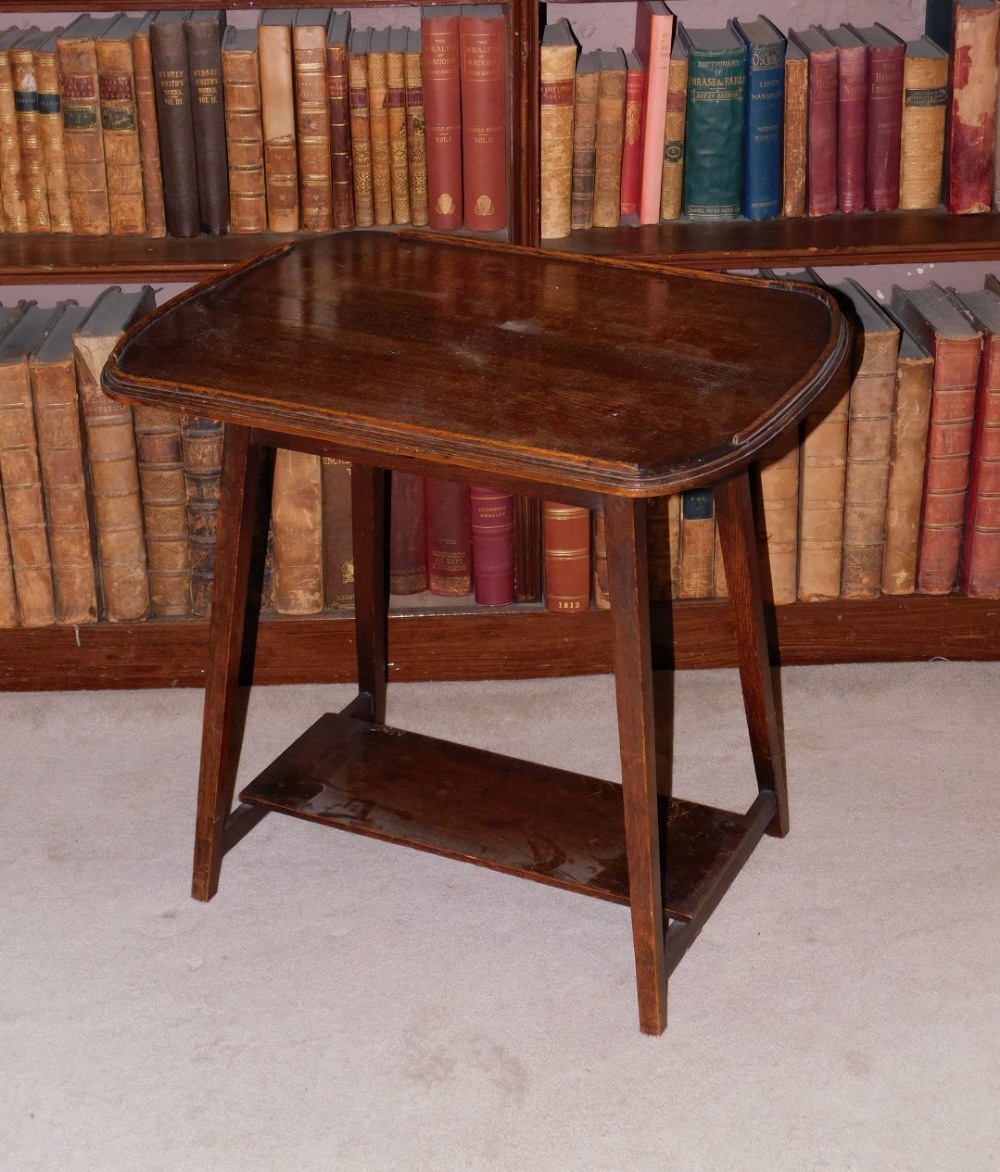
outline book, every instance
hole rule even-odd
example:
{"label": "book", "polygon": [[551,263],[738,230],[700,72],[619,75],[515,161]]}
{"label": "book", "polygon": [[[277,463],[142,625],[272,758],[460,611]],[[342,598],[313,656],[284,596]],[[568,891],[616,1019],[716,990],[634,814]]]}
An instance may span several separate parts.
{"label": "book", "polygon": [[324,609],[321,470],[320,457],[308,453],[279,448],[275,455],[271,518],[274,544],[273,605],[278,614],[298,615],[315,614]]}
{"label": "book", "polygon": [[714,499],[711,487],[684,491],[681,495],[679,541],[679,570],[678,597],[682,599],[703,599],[714,595],[716,539]]}
{"label": "book", "polygon": [[642,64],[644,81],[641,150],[640,186],[638,206],[639,223],[658,223],[661,205],[664,137],[671,54],[675,23],[673,13],[661,0],[638,0],[635,19],[634,50]]}
{"label": "book", "polygon": [[489,487],[472,485],[470,489],[470,519],[474,594],[476,602],[482,605],[501,605],[514,602],[514,555],[515,527],[513,495]]}
{"label": "book", "polygon": [[185,491],[185,507],[191,591],[191,611],[195,616],[208,617],[211,612],[214,572],[214,564],[221,483],[222,453],[225,426],[220,422],[184,414],[180,417],[182,460]]}
{"label": "book", "polygon": [[389,592],[394,595],[410,595],[428,590],[426,499],[425,477],[420,474],[394,470],[390,476]]}
{"label": "book", "polygon": [[146,551],[151,616],[157,617],[189,615],[191,608],[190,566],[186,520],[186,499],[179,415],[166,409],[134,405],[133,415]]}
{"label": "book", "polygon": [[621,168],[621,194],[620,215],[625,216],[637,216],[641,169],[641,139],[643,116],[643,96],[645,81],[645,72],[637,53],[633,49],[626,52],[626,78],[624,135]]}
{"label": "book", "polygon": [[258,29],[258,58],[260,73],[262,124],[264,143],[265,176],[269,230],[277,232],[297,231],[300,225],[293,58],[291,26],[295,16],[295,10],[272,10],[264,11]]}
{"label": "book", "polygon": [[154,79],[149,30],[156,14],[150,11],[143,17],[132,38],[135,98],[139,140],[146,236],[161,238],[166,235],[163,180]]}
{"label": "book", "polygon": [[608,574],[607,553],[606,521],[603,509],[595,509],[592,514],[592,590],[595,609],[607,610],[611,608],[610,586]]}
{"label": "book", "polygon": [[63,30],[61,26],[47,32],[36,45],[33,52],[37,91],[39,135],[42,147],[49,215],[50,231],[54,233],[72,233],[72,228],[66,168],[63,124],[56,53],[56,40]]}
{"label": "book", "polygon": [[594,227],[614,227],[619,224],[621,213],[621,180],[625,122],[626,82],[627,71],[624,50],[599,50],[599,84],[595,146],[595,164],[593,220]]}
{"label": "book", "polygon": [[540,145],[540,239],[558,239],[569,235],[571,230],[571,201],[573,166],[575,81],[578,47],[568,20],[562,18],[544,27],[540,49],[539,141]]}
{"label": "book", "polygon": [[389,44],[386,58],[387,70],[387,94],[391,205],[392,209],[392,222],[397,225],[411,223],[407,129],[405,63],[408,32],[406,26],[389,29]]}
{"label": "book", "polygon": [[781,442],[758,461],[760,492],[758,531],[762,566],[766,566],[763,581],[767,600],[777,606],[797,601],[797,587],[799,507],[799,430],[794,428]]}
{"label": "book", "polygon": [[[35,68],[34,51],[45,35],[40,29],[32,28],[23,32],[9,50],[9,65],[11,76],[13,101],[21,167],[20,187],[24,198],[27,228],[31,232],[49,232],[50,224],[44,154],[40,126],[37,77]],[[0,104],[6,104],[7,98],[2,97]]]}
{"label": "book", "polygon": [[83,427],[86,469],[97,553],[97,576],[101,616],[112,622],[134,621],[146,618],[149,610],[148,579],[133,419],[130,404],[109,397],[101,388],[101,372],[118,338],[133,321],[154,307],[153,291],[148,285],[130,294],[113,285],[97,296],[86,319],[72,338]]}
{"label": "book", "polygon": [[851,213],[864,210],[866,198],[867,139],[869,83],[868,78],[868,55],[866,43],[848,25],[830,29],[824,27],[819,30],[836,47],[838,84],[837,111],[837,208],[840,212]]}
{"label": "book", "polygon": [[349,95],[351,152],[353,187],[353,205],[354,221],[357,227],[369,227],[375,224],[373,189],[372,149],[368,83],[368,51],[371,40],[371,29],[351,30],[348,46],[347,60]]}
{"label": "book", "polygon": [[797,44],[807,58],[808,80],[806,170],[806,207],[808,216],[830,215],[838,209],[838,131],[839,69],[837,49],[816,27],[801,30],[788,32],[789,42]]}
{"label": "book", "polygon": [[149,26],[149,32],[163,184],[165,225],[168,235],[184,238],[196,236],[200,231],[200,219],[191,89],[184,22],[190,14],[189,10],[159,11]]}
{"label": "book", "polygon": [[506,158],[505,44],[506,38],[504,10],[501,4],[462,5],[460,16],[460,94],[461,98],[463,218],[466,230],[494,232],[505,228],[507,223]]}
{"label": "book", "polygon": [[746,219],[757,220],[774,218],[780,213],[782,202],[782,151],[783,143],[785,38],[766,17],[750,21],[733,20],[730,25],[747,46],[747,84],[744,133],[743,193],[742,210]]}
{"label": "book", "polygon": [[421,9],[421,22],[430,227],[438,231],[462,227],[463,203],[461,85],[459,39],[459,5],[443,5]]}
{"label": "book", "polygon": [[428,475],[425,479],[425,496],[428,588],[432,594],[444,596],[464,596],[472,593],[472,551],[470,493],[468,485]]}
{"label": "book", "polygon": [[347,461],[325,457],[321,457],[321,492],[324,605],[326,609],[352,609],[354,604],[354,573],[352,525],[351,464]]}
{"label": "book", "polygon": [[123,16],[96,40],[96,54],[111,233],[115,235],[143,235],[146,229],[143,180],[134,74],[133,38],[144,18]]}
{"label": "book", "polygon": [[23,180],[10,50],[25,33],[25,29],[14,28],[0,31],[0,200],[3,210],[3,225],[9,233],[23,233],[28,231],[28,219]]}
{"label": "book", "polygon": [[806,202],[807,140],[809,76],[807,55],[798,43],[790,39],[786,43],[783,118],[782,195],[781,215],[785,217],[800,217],[805,214]]}
{"label": "book", "polygon": [[598,50],[581,54],[577,63],[574,96],[571,204],[571,225],[574,230],[585,230],[593,227],[593,206],[596,160],[597,107],[600,81],[600,58]]}
{"label": "book", "polygon": [[903,209],[935,208],[941,203],[945,138],[945,118],[948,101],[948,55],[927,37],[907,42],[903,65],[903,102],[901,116],[900,142],[899,207]]}
{"label": "book", "polygon": [[725,571],[724,556],[722,548],[720,531],[719,531],[717,520],[714,526],[714,558],[712,592],[712,597],[719,598],[729,598],[728,584]]}
{"label": "book", "polygon": [[[11,628],[19,626],[19,617],[7,523],[2,491],[0,491],[0,629]],[[0,306],[0,342],[30,305],[35,303],[22,300],[15,305],[6,307]],[[0,214],[0,227],[2,227],[2,214]]]}
{"label": "book", "polygon": [[41,345],[29,357],[29,372],[34,409],[52,571],[55,623],[64,625],[96,622],[98,615],[94,541],[89,513],[73,343],[73,337],[87,318],[90,309],[69,301]]}
{"label": "book", "polygon": [[660,218],[667,220],[679,218],[683,209],[683,187],[688,77],[688,62],[684,39],[677,34],[672,49],[666,103],[661,191]]}
{"label": "book", "polygon": [[421,32],[419,28],[406,28],[404,67],[406,146],[406,157],[409,192],[410,219],[414,226],[425,226],[429,223],[425,108],[424,104],[421,47]]}
{"label": "book", "polygon": [[374,221],[376,225],[387,226],[393,223],[391,188],[391,175],[389,127],[387,59],[389,43],[389,28],[372,30],[367,53],[367,71]]}
{"label": "book", "polygon": [[226,130],[226,144],[229,175],[230,231],[234,233],[256,233],[267,229],[267,210],[258,54],[258,35],[256,27],[246,28],[231,26],[226,29],[221,53]]}
{"label": "book", "polygon": [[675,493],[665,497],[651,498],[647,501],[647,552],[649,571],[650,601],[668,601],[678,596],[680,580],[679,566],[680,548],[680,494]]}
{"label": "book", "polygon": [[590,512],[586,507],[545,500],[543,504],[543,554],[545,607],[549,611],[559,613],[573,613],[589,609],[591,582],[591,559],[590,555],[591,521]]}
{"label": "book", "polygon": [[737,218],[741,213],[743,193],[743,140],[745,112],[747,47],[731,28],[710,29],[694,28],[682,24],[679,33],[685,44],[688,60],[688,83],[684,175],[684,212],[693,219]]}
{"label": "book", "polygon": [[230,218],[229,189],[224,99],[221,54],[222,37],[226,26],[225,10],[195,10],[184,23],[191,88],[191,107],[194,132],[200,226],[204,233],[218,235],[228,231]]}
{"label": "book", "polygon": [[998,82],[997,59],[1000,11],[991,0],[927,0],[925,15],[925,34],[950,54],[948,115],[946,123],[945,172],[945,204],[952,214],[965,214],[989,211],[993,205],[997,88]]}
{"label": "book", "polygon": [[905,42],[885,26],[877,23],[871,26],[859,28],[849,26],[867,46],[868,60],[868,86],[866,184],[866,205],[872,211],[893,211],[899,206],[901,136]]}
{"label": "book", "polygon": [[958,582],[960,552],[968,487],[974,413],[982,339],[981,332],[972,325],[939,285],[933,282],[924,288],[906,291],[894,285],[891,304],[895,313],[934,356],[934,371],[918,555],[916,589],[924,594],[950,594]]}
{"label": "book", "polygon": [[351,129],[348,78],[347,51],[351,28],[351,17],[348,11],[339,11],[334,13],[328,28],[327,49],[327,70],[330,129],[332,197],[333,201],[333,221],[335,229],[348,229],[354,227],[354,211],[353,174],[351,156]]}
{"label": "book", "polygon": [[296,13],[292,34],[300,212],[300,225],[303,231],[330,231],[333,227],[333,191],[332,187],[330,113],[327,50],[331,13],[329,9],[299,8]]}

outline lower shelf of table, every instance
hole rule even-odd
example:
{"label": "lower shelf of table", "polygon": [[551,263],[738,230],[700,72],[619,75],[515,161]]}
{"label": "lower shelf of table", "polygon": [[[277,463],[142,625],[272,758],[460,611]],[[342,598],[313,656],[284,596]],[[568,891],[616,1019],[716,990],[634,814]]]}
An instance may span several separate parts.
{"label": "lower shelf of table", "polygon": [[[339,715],[324,715],[253,781],[240,796],[245,803],[454,858],[618,903],[629,903],[622,792],[618,784]],[[761,837],[775,810],[772,795],[763,794],[746,815],[680,800],[660,798],[661,843],[666,844],[663,887],[664,919],[687,922],[710,910]]]}

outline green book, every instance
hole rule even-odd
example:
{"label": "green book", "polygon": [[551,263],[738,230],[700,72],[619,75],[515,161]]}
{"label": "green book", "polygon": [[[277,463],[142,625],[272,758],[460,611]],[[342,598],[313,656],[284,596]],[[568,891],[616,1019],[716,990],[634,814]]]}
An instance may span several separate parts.
{"label": "green book", "polygon": [[680,32],[688,55],[688,85],[686,107],[686,134],[684,172],[684,214],[692,218],[716,219],[737,218],[741,215],[743,179],[743,132],[745,117],[747,54],[746,45],[731,28],[699,29],[681,25]]}

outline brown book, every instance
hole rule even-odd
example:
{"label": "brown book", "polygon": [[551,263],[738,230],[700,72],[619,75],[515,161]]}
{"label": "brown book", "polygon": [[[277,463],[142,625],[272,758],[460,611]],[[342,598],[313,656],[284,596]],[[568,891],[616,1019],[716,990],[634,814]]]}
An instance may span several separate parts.
{"label": "brown book", "polygon": [[292,29],[301,229],[308,231],[330,231],[333,227],[333,203],[329,93],[327,69],[327,43],[331,10],[299,8]]}
{"label": "brown book", "polygon": [[372,150],[368,84],[368,50],[371,39],[371,29],[361,29],[350,32],[347,57],[350,113],[351,148],[355,224],[359,227],[369,227],[375,224],[373,189]]}
{"label": "brown book", "polygon": [[782,217],[800,217],[805,215],[806,201],[807,139],[809,79],[807,53],[790,38],[786,44],[783,138],[782,191]]}
{"label": "brown book", "polygon": [[701,599],[713,597],[715,590],[715,558],[716,546],[714,500],[711,488],[684,491],[681,496],[679,547],[679,578],[678,597],[682,599]]}
{"label": "brown book", "polygon": [[425,479],[425,496],[428,584],[431,593],[443,596],[464,596],[473,593],[470,497],[469,485],[429,476]]}
{"label": "brown book", "polygon": [[593,580],[592,584],[594,607],[603,610],[610,609],[611,605],[607,558],[606,520],[603,509],[595,509],[592,515],[592,550]]}
{"label": "brown book", "polygon": [[901,133],[905,42],[885,26],[877,23],[873,26],[851,29],[866,43],[868,56],[868,113],[866,179],[866,202],[869,209],[875,211],[893,211],[899,206]]}
{"label": "brown book", "polygon": [[421,29],[409,27],[406,31],[406,46],[404,60],[404,72],[406,120],[407,170],[408,175],[410,215],[413,226],[426,226],[429,222],[429,210],[426,141],[426,123],[423,88],[421,44]]}
{"label": "brown book", "polygon": [[841,596],[849,598],[877,598],[881,588],[889,466],[900,332],[899,327],[856,281],[848,280],[831,287],[854,323],[855,371],[850,391],[841,588]]}
{"label": "brown book", "polygon": [[349,229],[355,225],[349,93],[348,80],[347,50],[351,25],[351,17],[348,11],[335,12],[329,26],[327,45],[327,66],[331,154],[333,212],[334,228]]}
{"label": "brown book", "polygon": [[439,231],[462,227],[463,205],[462,128],[459,36],[459,5],[445,5],[421,8],[421,21],[428,171],[429,226]]}
{"label": "brown book", "polygon": [[715,548],[713,574],[713,598],[728,598],[729,594],[721,542],[721,537],[717,521],[714,527],[714,542]]}
{"label": "brown book", "polygon": [[47,33],[35,47],[34,56],[38,106],[38,122],[44,160],[50,227],[50,231],[56,233],[69,233],[73,231],[71,218],[66,168],[63,123],[56,52],[56,42],[63,29],[58,27]]}
{"label": "brown book", "polygon": [[142,235],[146,230],[143,181],[134,75],[133,38],[143,18],[123,16],[96,40],[101,119],[104,146],[111,233],[117,235]]}
{"label": "brown book", "polygon": [[281,614],[311,614],[320,612],[324,605],[323,572],[321,467],[319,456],[280,448],[276,451],[271,518],[274,540],[273,600],[276,611]]}
{"label": "brown book", "polygon": [[544,500],[543,505],[543,552],[545,605],[547,610],[560,613],[573,613],[589,609],[591,581],[591,512],[585,507]]}
{"label": "brown book", "polygon": [[784,605],[797,601],[799,525],[799,492],[800,458],[798,429],[789,434],[759,462],[763,524],[760,530],[769,572],[770,586],[769,601],[776,605]]}
{"label": "brown book", "polygon": [[386,58],[387,78],[387,103],[391,202],[393,223],[398,225],[411,223],[408,165],[405,64],[407,35],[408,30],[404,27],[389,29],[389,40]]}
{"label": "brown book", "polygon": [[544,27],[540,50],[540,213],[541,240],[567,237],[571,230],[571,196],[573,167],[574,101],[577,47],[568,19],[562,18]]}
{"label": "brown book", "polygon": [[488,232],[505,229],[507,220],[506,169],[506,103],[505,96],[506,30],[504,9],[501,4],[462,5],[460,19],[460,60],[464,226],[470,230]]}
{"label": "brown book", "polygon": [[[626,51],[626,80],[624,137],[622,155],[622,172],[620,214],[624,216],[637,216],[641,181],[642,151],[642,135],[644,103],[645,73],[642,62],[635,50]],[[668,146],[665,138],[664,147],[664,163]]]}
{"label": "brown book", "polygon": [[20,622],[25,627],[49,626],[55,622],[53,575],[29,371],[29,358],[42,342],[62,311],[62,305],[56,309],[28,308],[0,344],[0,481],[2,485]]}
{"label": "brown book", "polygon": [[221,480],[222,453],[224,438],[224,425],[220,422],[183,414],[180,420],[186,508],[186,525],[191,587],[191,612],[197,616],[208,617],[211,612],[214,567]]}
{"label": "brown book", "polygon": [[55,620],[59,624],[79,624],[95,622],[98,616],[94,542],[88,506],[73,340],[89,313],[89,308],[69,303],[42,344],[29,358],[29,370],[33,400],[52,567]]}
{"label": "brown book", "polygon": [[166,234],[163,181],[152,57],[149,31],[156,14],[151,12],[145,15],[133,35],[132,42],[136,111],[138,127],[146,232],[151,238],[163,238]]}
{"label": "brown book", "polygon": [[[19,625],[19,618],[16,592],[7,523],[2,491],[0,491],[0,628],[11,628]],[[22,300],[15,305],[6,307],[0,306],[0,343],[28,308],[33,306],[34,302]]]}
{"label": "brown book", "polygon": [[367,71],[374,221],[376,225],[385,226],[393,223],[389,129],[387,61],[389,41],[389,28],[372,30],[367,55]]}
{"label": "brown book", "polygon": [[899,208],[904,209],[936,208],[941,203],[945,136],[945,119],[948,100],[948,55],[926,36],[907,43],[903,66],[903,101],[901,127],[900,190]]}
{"label": "brown book", "polygon": [[426,494],[425,478],[419,474],[396,470],[391,473],[390,537],[389,552],[389,590],[392,595],[410,595],[428,590]]}
{"label": "brown book", "polygon": [[810,216],[831,214],[837,210],[838,194],[838,138],[839,70],[837,48],[815,27],[799,31],[791,30],[788,35],[789,43],[796,43],[808,59],[808,86],[806,176],[807,211]]}
{"label": "brown book", "polygon": [[191,575],[186,522],[186,492],[182,458],[180,420],[176,413],[160,408],[136,405],[133,414],[146,550],[151,614],[156,617],[185,615],[191,613]]}
{"label": "brown book", "polygon": [[660,217],[667,220],[679,218],[682,212],[688,67],[688,58],[683,38],[676,36],[671,52],[667,89],[667,98],[664,133],[664,152],[661,191]]}
{"label": "brown book", "polygon": [[472,485],[470,489],[470,513],[474,596],[479,605],[503,605],[514,601],[514,550],[515,532],[513,495],[487,486]]}
{"label": "brown book", "polygon": [[352,609],[354,604],[354,572],[352,526],[351,464],[343,460],[323,457],[321,462],[323,574],[325,607],[329,609]]}
{"label": "brown book", "polygon": [[680,493],[664,497],[652,498],[647,502],[647,550],[651,601],[667,601],[677,597],[679,588],[680,520]]}
{"label": "brown book", "polygon": [[159,11],[149,28],[164,196],[166,230],[171,236],[188,238],[200,233],[200,217],[191,87],[184,22],[190,14],[188,10]]}
{"label": "brown book", "polygon": [[595,164],[593,220],[594,227],[614,227],[619,224],[621,212],[621,170],[624,139],[627,70],[624,50],[618,49],[613,51],[599,50],[600,74],[595,145]]}
{"label": "brown book", "polygon": [[258,30],[258,41],[268,218],[268,229],[279,232],[297,231],[300,225],[292,37],[291,27],[295,14],[295,10],[269,10],[264,12]]}
{"label": "brown book", "polygon": [[934,356],[934,370],[917,569],[917,591],[930,594],[948,594],[957,586],[960,551],[967,496],[976,392],[982,340],[981,332],[970,323],[941,287],[933,283],[922,289],[908,290],[893,287],[892,310]]}
{"label": "brown book", "polygon": [[586,230],[593,226],[593,206],[596,160],[597,107],[600,79],[599,52],[593,51],[581,54],[577,63],[574,96],[574,127],[571,208],[571,225],[573,230]]}
{"label": "brown book", "polygon": [[33,28],[23,33],[10,50],[10,66],[21,161],[21,187],[24,199],[28,230],[32,232],[49,232],[50,226],[44,153],[41,136],[38,97],[38,89],[34,58],[34,51],[45,35],[40,29]]}
{"label": "brown book", "polygon": [[235,233],[257,233],[267,230],[267,212],[258,53],[257,27],[243,28],[231,26],[226,29],[222,50],[222,63],[226,126],[226,142],[229,173],[230,230]]}
{"label": "brown book", "polygon": [[114,16],[101,18],[82,16],[62,31],[56,41],[64,132],[64,143],[71,217],[74,232],[78,235],[104,235],[110,233],[110,217],[103,137],[101,121],[96,43],[120,17]]}
{"label": "brown book", "polygon": [[24,188],[14,92],[10,50],[25,33],[23,28],[14,28],[0,32],[0,194],[2,200],[5,231],[12,233],[23,233],[29,230]]}
{"label": "brown book", "polygon": [[214,236],[228,231],[230,218],[225,118],[221,53],[221,45],[225,24],[225,10],[194,11],[184,23],[191,88],[192,121],[194,130],[200,224],[203,232]]}
{"label": "brown book", "polygon": [[112,285],[95,300],[87,319],[73,338],[78,390],[80,396],[92,517],[98,552],[98,589],[103,616],[112,622],[141,620],[149,614],[149,594],[140,491],[131,406],[105,394],[101,387],[101,372],[118,338],[134,320],[154,307],[153,290],[147,286],[132,294]]}

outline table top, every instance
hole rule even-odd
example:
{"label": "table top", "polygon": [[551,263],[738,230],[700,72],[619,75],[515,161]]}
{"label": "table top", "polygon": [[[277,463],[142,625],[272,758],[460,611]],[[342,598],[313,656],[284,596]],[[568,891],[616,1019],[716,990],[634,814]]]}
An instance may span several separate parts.
{"label": "table top", "polygon": [[423,461],[487,483],[490,477],[630,496],[660,495],[715,481],[744,466],[805,414],[830,383],[845,373],[851,334],[833,299],[820,287],[685,271],[639,261],[584,257],[431,234],[353,231],[294,242],[188,291],[143,319],[120,340],[104,371],[107,392],[138,402],[330,444],[346,457],[389,466]]}

